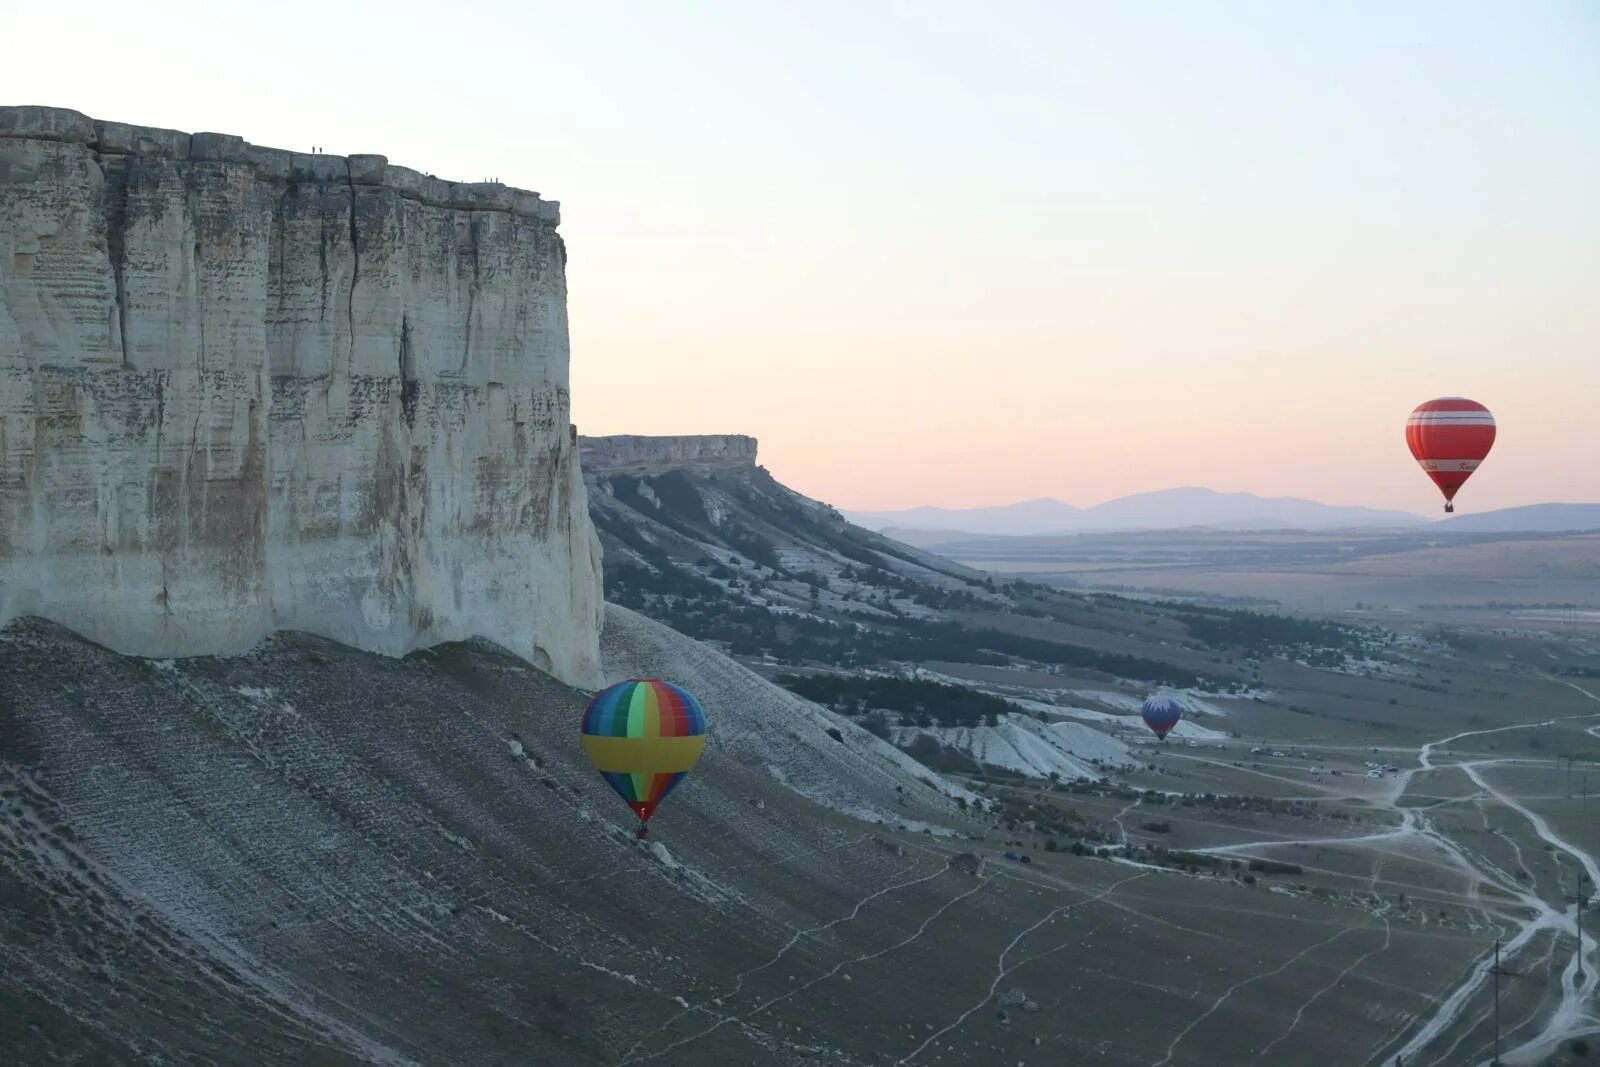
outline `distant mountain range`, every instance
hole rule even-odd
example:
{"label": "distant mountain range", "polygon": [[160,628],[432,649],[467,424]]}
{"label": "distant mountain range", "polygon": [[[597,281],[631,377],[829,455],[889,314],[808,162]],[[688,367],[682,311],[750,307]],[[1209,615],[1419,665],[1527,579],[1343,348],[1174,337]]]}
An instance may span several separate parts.
{"label": "distant mountain range", "polygon": [[1469,533],[1535,532],[1563,532],[1600,530],[1600,503],[1545,503],[1470,514],[1459,514],[1438,523],[1438,529],[1442,531]]}
{"label": "distant mountain range", "polygon": [[1051,498],[1038,499],[1007,506],[960,509],[922,507],[898,511],[844,511],[848,520],[872,530],[895,529],[943,531],[994,536],[1019,536],[1126,530],[1167,529],[1200,526],[1221,529],[1319,529],[1361,527],[1418,527],[1429,521],[1409,512],[1333,505],[1291,497],[1263,497],[1248,493],[1225,493],[1199,487],[1185,487],[1129,495],[1084,509]]}

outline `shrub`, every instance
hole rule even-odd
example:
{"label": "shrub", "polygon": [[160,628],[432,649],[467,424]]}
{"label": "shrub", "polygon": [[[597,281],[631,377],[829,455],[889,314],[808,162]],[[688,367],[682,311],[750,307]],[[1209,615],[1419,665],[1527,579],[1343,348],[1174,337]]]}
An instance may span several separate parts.
{"label": "shrub", "polygon": [[862,720],[861,725],[868,731],[881,739],[888,740],[891,735],[887,718],[882,712],[873,712]]}
{"label": "shrub", "polygon": [[1303,868],[1299,865],[1261,859],[1251,859],[1248,864],[1248,869],[1253,872],[1269,874],[1285,874],[1298,875],[1303,873]]}

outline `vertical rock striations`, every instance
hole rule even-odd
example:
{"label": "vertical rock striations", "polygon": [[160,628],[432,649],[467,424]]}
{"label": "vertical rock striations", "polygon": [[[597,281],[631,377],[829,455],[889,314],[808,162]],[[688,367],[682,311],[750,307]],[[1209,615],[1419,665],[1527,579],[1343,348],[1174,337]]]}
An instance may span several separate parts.
{"label": "vertical rock striations", "polygon": [[577,685],[598,681],[599,547],[589,521],[569,411],[564,255],[557,204],[495,184],[450,184],[369,156],[308,155],[255,147],[234,136],[178,133],[91,120],[71,110],[0,107],[0,619],[41,614],[121,651],[148,656],[243,651],[274,628],[305,630],[388,655],[471,635],[489,638]]}

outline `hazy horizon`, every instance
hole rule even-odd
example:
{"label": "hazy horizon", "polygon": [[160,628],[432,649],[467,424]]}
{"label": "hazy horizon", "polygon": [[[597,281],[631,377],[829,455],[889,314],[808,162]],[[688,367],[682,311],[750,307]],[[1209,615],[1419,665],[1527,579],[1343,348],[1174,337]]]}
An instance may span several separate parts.
{"label": "hazy horizon", "polygon": [[[1081,503],[1183,484],[1433,514],[1442,502],[1403,444],[1403,421],[1414,404],[1439,395],[1469,395],[1493,409],[1501,431],[1495,450],[1458,499],[1464,513],[1538,502],[1600,500],[1600,304],[1591,293],[1600,269],[1600,8],[1582,3],[1083,5],[1015,3],[987,12],[950,4],[683,5],[605,10],[482,2],[438,19],[436,8],[412,3],[216,7],[159,0],[148,5],[0,5],[0,32],[13,41],[70,40],[88,26],[139,65],[61,60],[57,48],[16,48],[0,74],[0,100],[74,108],[100,118],[239,134],[260,145],[385,154],[394,161],[462,181],[491,176],[562,201],[570,293],[574,418],[583,434],[750,432],[762,441],[762,462],[786,483],[847,510],[982,506],[1046,496]],[[274,56],[270,73],[239,64],[245,54]]]}
{"label": "hazy horizon", "polygon": [[[882,508],[858,508],[839,505],[843,510],[860,513],[884,513],[931,509],[954,511],[993,510],[1043,503],[1054,503],[1084,510],[1136,496],[1187,490],[1201,490],[1209,492],[1224,492],[1197,485],[1173,485],[1155,489],[1143,490],[1084,501],[1072,501],[1050,496],[1040,496],[1014,500],[958,506],[954,507],[937,504],[917,504],[904,507]],[[1327,502],[1293,494],[1251,494],[1266,500],[1288,498],[1323,504]],[[1435,517],[1425,512],[1402,508],[1372,508],[1376,510],[1404,512],[1426,518]],[[1359,503],[1329,506],[1370,507]]]}
{"label": "hazy horizon", "polygon": [[[1076,501],[1047,496],[955,506],[927,503],[885,508],[836,505],[842,510],[855,513],[889,513],[931,509],[950,511],[996,510],[1040,503],[1057,503],[1081,510],[1087,510],[1133,497],[1194,489],[1218,493],[1242,493],[1255,496],[1265,501],[1290,499],[1335,507],[1346,507],[1403,513],[1430,520],[1448,517],[1438,508],[1383,507],[1359,502],[1336,503],[1294,493],[1278,494],[1251,493],[1247,490],[1224,491],[1196,485],[1173,485],[1152,489],[1139,490],[1096,499]],[[1504,506],[1510,508],[1546,505],[1557,506],[1600,506],[1600,500],[1543,500]],[[1503,510],[1497,507],[1477,509],[1481,511]],[[1458,509],[1457,514],[1472,514],[1465,509]]]}

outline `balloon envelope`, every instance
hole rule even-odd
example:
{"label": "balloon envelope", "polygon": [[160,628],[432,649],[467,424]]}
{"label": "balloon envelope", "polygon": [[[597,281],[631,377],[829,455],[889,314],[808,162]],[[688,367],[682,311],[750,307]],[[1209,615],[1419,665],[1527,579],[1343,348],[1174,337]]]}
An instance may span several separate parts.
{"label": "balloon envelope", "polygon": [[645,823],[661,800],[681,782],[700,756],[705,744],[707,723],[703,709],[692,695],[674,684],[657,679],[631,679],[605,688],[594,696],[585,710],[581,730],[585,753],[607,783]]}
{"label": "balloon envelope", "polygon": [[1175,698],[1167,694],[1157,694],[1148,698],[1142,705],[1141,714],[1146,724],[1159,738],[1163,738],[1180,720],[1182,715],[1182,706]]}
{"label": "balloon envelope", "polygon": [[1496,428],[1492,414],[1481,404],[1459,396],[1431,400],[1415,408],[1407,420],[1406,439],[1413,456],[1443,494],[1449,511],[1455,495],[1488,454],[1495,440]]}

